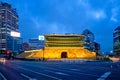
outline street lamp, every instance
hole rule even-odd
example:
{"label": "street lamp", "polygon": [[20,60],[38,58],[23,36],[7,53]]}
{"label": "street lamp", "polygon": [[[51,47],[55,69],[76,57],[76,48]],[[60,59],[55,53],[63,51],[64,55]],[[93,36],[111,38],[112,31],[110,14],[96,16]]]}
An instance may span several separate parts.
{"label": "street lamp", "polygon": [[[43,35],[39,35],[38,37],[38,41],[39,40],[43,42],[45,39]],[[42,59],[44,62],[44,48],[43,46],[43,52]],[[42,43],[42,45],[43,45],[43,44]]]}

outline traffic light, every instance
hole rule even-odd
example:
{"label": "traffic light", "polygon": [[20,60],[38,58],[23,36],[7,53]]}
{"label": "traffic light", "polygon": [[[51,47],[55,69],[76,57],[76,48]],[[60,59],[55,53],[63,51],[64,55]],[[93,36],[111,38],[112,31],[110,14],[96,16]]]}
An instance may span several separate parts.
{"label": "traffic light", "polygon": [[11,52],[8,50],[6,50],[6,58],[9,59],[11,58]]}
{"label": "traffic light", "polygon": [[7,55],[10,55],[10,51],[8,49],[6,52]]}

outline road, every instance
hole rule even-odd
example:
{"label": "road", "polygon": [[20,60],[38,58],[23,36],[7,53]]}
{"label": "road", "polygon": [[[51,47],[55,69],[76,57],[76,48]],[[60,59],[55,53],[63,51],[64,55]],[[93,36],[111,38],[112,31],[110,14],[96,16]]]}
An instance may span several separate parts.
{"label": "road", "polygon": [[44,62],[26,61],[12,60],[8,60],[6,61],[0,61],[0,80],[120,80],[120,62],[96,62],[90,61],[92,62],[80,61],[50,61]]}

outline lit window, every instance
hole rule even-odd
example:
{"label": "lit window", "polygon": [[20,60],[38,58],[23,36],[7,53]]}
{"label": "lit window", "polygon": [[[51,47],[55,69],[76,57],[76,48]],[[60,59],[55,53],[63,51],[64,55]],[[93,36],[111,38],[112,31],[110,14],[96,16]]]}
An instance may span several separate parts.
{"label": "lit window", "polygon": [[6,50],[6,48],[2,48],[2,50]]}
{"label": "lit window", "polygon": [[6,43],[6,39],[2,39],[2,43]]}

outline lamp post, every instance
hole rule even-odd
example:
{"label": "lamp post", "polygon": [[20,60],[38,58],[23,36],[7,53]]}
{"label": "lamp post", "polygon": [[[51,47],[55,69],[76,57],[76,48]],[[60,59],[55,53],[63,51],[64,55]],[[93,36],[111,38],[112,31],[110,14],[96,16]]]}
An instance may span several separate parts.
{"label": "lamp post", "polygon": [[[38,38],[38,40],[42,41],[46,40],[45,39],[43,35],[39,35]],[[43,46],[43,52],[42,59],[44,62],[44,48]]]}
{"label": "lamp post", "polygon": [[43,62],[44,60],[44,46],[43,48]]}

